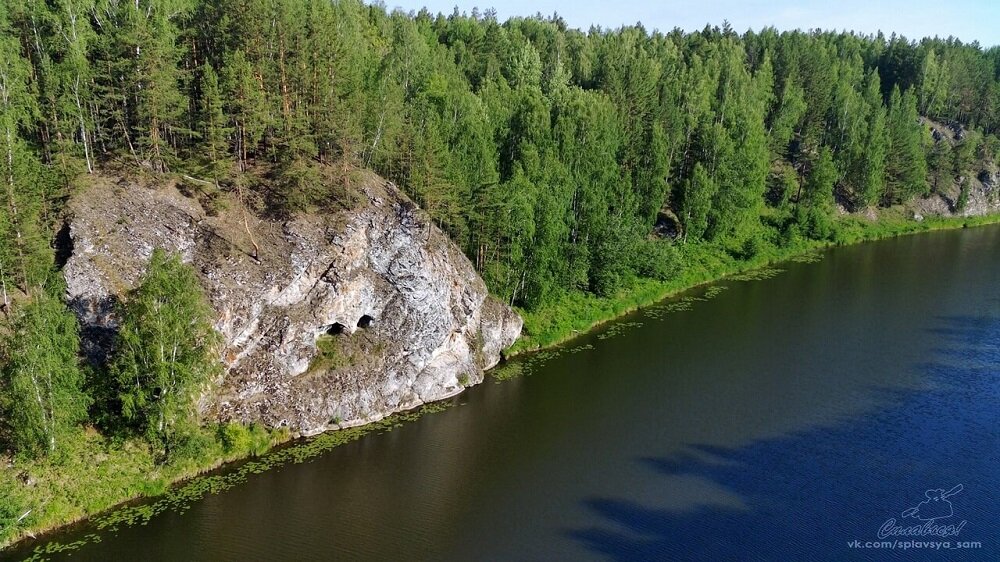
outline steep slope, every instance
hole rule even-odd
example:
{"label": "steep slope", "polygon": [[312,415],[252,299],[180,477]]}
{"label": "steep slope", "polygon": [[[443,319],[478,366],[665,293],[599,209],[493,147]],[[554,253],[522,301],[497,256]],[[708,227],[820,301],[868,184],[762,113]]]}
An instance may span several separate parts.
{"label": "steep slope", "polygon": [[484,370],[499,362],[502,350],[517,339],[523,322],[510,308],[491,297],[469,261],[394,185],[368,173],[356,188],[362,201],[358,208],[321,214],[303,214],[284,221],[251,219],[250,228],[260,249],[256,260],[237,202],[230,199],[219,216],[209,216],[197,200],[183,196],[172,185],[143,188],[105,179],[72,199],[67,224],[71,247],[63,270],[70,300],[82,323],[86,354],[98,364],[110,353],[116,322],[113,305],[138,281],[154,248],[177,252],[196,269],[217,316],[216,327],[224,339],[225,375],[200,403],[208,418],[280,425],[306,435],[333,428],[361,424],[460,392],[465,386],[481,382]]}

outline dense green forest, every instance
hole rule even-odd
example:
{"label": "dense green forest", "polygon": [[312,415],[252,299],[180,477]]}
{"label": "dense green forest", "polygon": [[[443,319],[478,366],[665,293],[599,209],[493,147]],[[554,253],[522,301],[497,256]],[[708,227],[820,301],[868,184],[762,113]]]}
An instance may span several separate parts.
{"label": "dense green forest", "polygon": [[[30,0],[6,5],[1,15],[4,170],[8,186],[0,251],[3,285],[25,290],[38,283],[47,268],[27,257],[46,246],[46,226],[77,175],[131,163],[156,172],[182,172],[212,180],[228,191],[248,186],[246,197],[259,213],[280,213],[320,206],[342,196],[322,164],[366,165],[393,180],[419,202],[468,254],[496,294],[522,307],[537,307],[559,292],[578,289],[607,295],[635,276],[668,276],[676,266],[670,247],[647,237],[659,217],[686,241],[709,240],[742,255],[798,237],[834,237],[831,216],[836,203],[850,210],[901,202],[957,180],[975,158],[995,155],[1000,121],[1000,51],[949,40],[765,30],[738,35],[726,25],[693,33],[648,31],[641,26],[585,32],[568,28],[559,17],[497,21],[492,14],[406,14],[350,1],[277,0]],[[967,136],[957,149],[935,145],[917,115],[961,123],[981,132]]]}
{"label": "dense green forest", "polygon": [[[464,249],[495,295],[530,312],[568,294],[612,295],[639,279],[669,280],[685,268],[685,248],[709,245],[741,260],[804,240],[837,240],[839,212],[888,207],[937,192],[952,195],[956,211],[966,203],[974,163],[997,160],[1000,141],[1000,49],[947,40],[766,29],[740,35],[726,25],[693,33],[648,31],[640,25],[618,29],[570,30],[558,16],[497,21],[494,13],[408,14],[350,0],[25,0],[0,3],[0,195],[0,259],[3,440],[20,455],[52,455],[81,421],[144,438],[164,459],[189,445],[195,392],[210,375],[212,335],[195,276],[174,258],[156,255],[145,280],[123,307],[119,349],[98,386],[78,362],[78,327],[62,300],[53,239],[65,200],[93,174],[199,177],[219,193],[232,193],[259,215],[277,217],[336,206],[351,198],[350,170],[365,166],[396,182]],[[920,116],[966,128],[958,142],[936,142]],[[167,368],[150,343],[182,350]],[[173,317],[160,311],[164,302],[174,302]]]}

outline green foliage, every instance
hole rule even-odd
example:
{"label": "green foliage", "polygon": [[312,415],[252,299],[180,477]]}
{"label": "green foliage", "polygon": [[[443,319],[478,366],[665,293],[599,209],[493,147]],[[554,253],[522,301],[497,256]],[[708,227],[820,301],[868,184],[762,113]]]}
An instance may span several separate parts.
{"label": "green foliage", "polygon": [[[3,13],[0,30],[6,97],[0,118],[11,167],[0,222],[0,279],[8,290],[26,292],[40,283],[37,250],[43,247],[51,180],[37,181],[49,169],[64,179],[126,159],[155,170],[184,169],[236,189],[240,200],[272,215],[319,210],[354,200],[349,169],[368,166],[399,185],[471,258],[494,294],[523,307],[542,307],[572,290],[611,295],[637,276],[663,276],[639,257],[658,216],[678,216],[686,242],[711,241],[734,255],[751,255],[763,244],[791,240],[808,220],[813,235],[824,234],[832,206],[809,205],[792,231],[786,219],[777,238],[761,227],[769,213],[803,197],[807,177],[822,149],[831,151],[838,197],[848,211],[904,203],[967,173],[1000,129],[995,53],[959,41],[873,37],[845,33],[765,31],[740,35],[713,27],[697,33],[650,33],[640,25],[584,32],[567,28],[559,18],[518,18],[502,24],[491,17],[394,13],[353,0],[288,2],[176,0],[98,3],[93,0],[30,0]],[[918,114],[964,123],[969,135],[948,155],[944,146],[932,147]]]}
{"label": "green foliage", "polygon": [[216,436],[224,451],[228,454],[236,452],[248,452],[254,456],[262,455],[269,449],[272,442],[272,436],[264,427],[258,424],[245,425],[234,423],[218,424]]}
{"label": "green foliage", "polygon": [[[100,529],[123,523],[122,513],[117,511],[99,515],[124,501],[142,496],[165,494],[170,497],[183,488],[172,488],[171,483],[187,479],[219,466],[223,462],[266,453],[274,444],[290,439],[286,430],[269,431],[258,425],[242,426],[228,424],[201,428],[189,441],[199,445],[197,456],[176,456],[172,463],[162,465],[159,453],[141,439],[130,437],[107,438],[93,431],[78,431],[61,446],[60,463],[54,463],[48,458],[18,460],[15,466],[0,466],[0,545],[7,545],[11,540],[90,516],[99,516],[95,522]],[[197,497],[215,488],[210,479],[198,478],[190,485],[201,493],[193,495],[191,490],[181,495],[186,498]],[[22,479],[28,475],[35,482],[33,486],[25,486]],[[136,508],[145,513],[150,513],[144,503]],[[334,441],[343,442],[345,435],[338,435]],[[301,458],[303,451],[287,456]],[[230,438],[222,437],[223,427]]]}
{"label": "green foliage", "polygon": [[9,305],[11,293],[16,289],[28,294],[43,284],[49,271],[49,256],[44,219],[51,185],[47,172],[25,136],[38,116],[38,102],[32,91],[31,76],[32,68],[28,60],[21,57],[19,41],[10,28],[6,11],[0,8],[0,202],[0,302],[5,306]]}
{"label": "green foliage", "polygon": [[206,62],[201,69],[201,85],[202,91],[201,122],[203,126],[202,137],[206,163],[205,170],[218,189],[220,180],[225,179],[232,171],[230,156],[229,138],[233,131],[223,109],[223,99],[218,77],[214,69],[210,63]]}
{"label": "green foliage", "polygon": [[[958,217],[946,218],[927,217],[921,223],[900,215],[887,213],[885,217],[875,223],[855,216],[837,222],[832,239],[812,240],[791,233],[797,230],[796,222],[791,223],[786,239],[780,245],[762,241],[757,252],[750,258],[735,256],[713,244],[689,243],[678,247],[678,260],[685,266],[668,280],[635,279],[629,286],[606,298],[577,292],[563,295],[538,310],[520,310],[525,322],[522,336],[508,353],[508,357],[529,351],[551,346],[574,337],[608,320],[661,301],[665,298],[709,281],[766,267],[770,264],[804,255],[833,244],[847,244],[933,230],[995,223],[1000,219],[998,215],[969,218]],[[758,278],[754,274],[747,279]]]}
{"label": "green foliage", "polygon": [[277,182],[277,186],[280,193],[282,209],[292,211],[309,211],[325,205],[332,198],[334,191],[326,180],[321,169],[309,160],[303,159],[296,159],[288,162],[281,168],[281,172]]}
{"label": "green foliage", "polygon": [[197,420],[196,402],[218,370],[217,358],[214,354],[217,337],[210,323],[212,316],[195,273],[176,256],[171,256],[158,249],[153,252],[148,269],[140,284],[129,296],[122,307],[116,354],[110,366],[111,375],[118,385],[123,417],[167,458],[174,454],[196,454],[200,446],[193,436]]}
{"label": "green foliage", "polygon": [[809,208],[819,208],[826,212],[830,211],[834,203],[834,185],[838,175],[833,160],[832,150],[823,147],[808,176],[800,205]]}
{"label": "green foliage", "polygon": [[929,136],[924,127],[920,124],[916,106],[916,98],[910,90],[901,95],[898,88],[894,88],[891,95],[888,114],[889,149],[887,155],[887,165],[888,179],[884,202],[889,204],[902,202],[915,196],[927,193],[929,186],[927,180],[927,164],[925,156],[924,143]]}
{"label": "green foliage", "polygon": [[782,209],[786,207],[793,196],[798,194],[800,180],[796,171],[792,166],[781,164],[777,169],[772,171],[769,177],[769,188],[767,198],[770,205],[776,208]]}
{"label": "green foliage", "polygon": [[870,207],[879,203],[885,193],[886,175],[886,161],[889,141],[887,123],[887,113],[882,104],[880,89],[880,81],[877,71],[873,70],[866,80],[864,98],[868,108],[867,131],[863,153],[859,161],[855,181],[860,207]]}
{"label": "green foliage", "polygon": [[833,220],[831,216],[834,203],[834,186],[837,176],[837,171],[833,161],[832,152],[827,148],[823,146],[817,160],[814,164],[805,185],[802,196],[797,207],[798,220],[805,235],[815,240],[821,240],[831,238],[833,234]]}
{"label": "green foliage", "polygon": [[782,157],[786,155],[788,144],[792,139],[797,127],[804,116],[807,107],[805,102],[803,89],[790,79],[786,81],[780,97],[780,101],[771,119],[771,128],[770,141],[772,152]]}
{"label": "green foliage", "polygon": [[0,372],[0,405],[4,419],[9,424],[10,444],[16,453],[24,456],[53,455],[79,423],[86,419],[89,398],[83,392],[83,377],[78,364],[79,338],[76,318],[59,299],[42,292],[19,310],[12,325],[12,335],[1,351],[3,368]]}
{"label": "green foliage", "polygon": [[[978,158],[980,158],[980,148],[983,144],[983,139],[981,134],[976,131],[967,131],[951,152],[952,158],[950,173],[954,176],[961,176],[975,174],[974,166]],[[949,163],[945,161],[948,155],[941,156],[941,168],[947,167]],[[984,159],[994,159],[986,155]]]}
{"label": "green foliage", "polygon": [[935,141],[931,147],[928,159],[928,166],[932,189],[936,192],[948,191],[954,180],[954,166],[952,160],[952,151],[950,143],[945,139]]}
{"label": "green foliage", "polygon": [[358,351],[355,346],[351,345],[350,336],[346,334],[334,335],[328,335],[324,334],[318,338],[316,344],[318,353],[309,368],[309,372],[320,372],[334,370],[352,366],[358,362]]}
{"label": "green foliage", "polygon": [[687,182],[683,194],[682,213],[685,223],[685,232],[687,236],[695,240],[701,239],[706,233],[708,226],[708,219],[711,203],[718,189],[717,186],[701,163],[695,163],[692,177]]}
{"label": "green foliage", "polygon": [[641,241],[635,255],[638,262],[634,267],[637,273],[642,277],[659,281],[666,281],[676,277],[682,266],[680,254],[677,248],[668,241],[656,239],[648,239]]}
{"label": "green foliage", "polygon": [[955,204],[955,210],[960,213],[965,211],[967,206],[971,188],[971,179],[967,175],[961,183],[960,192]]}

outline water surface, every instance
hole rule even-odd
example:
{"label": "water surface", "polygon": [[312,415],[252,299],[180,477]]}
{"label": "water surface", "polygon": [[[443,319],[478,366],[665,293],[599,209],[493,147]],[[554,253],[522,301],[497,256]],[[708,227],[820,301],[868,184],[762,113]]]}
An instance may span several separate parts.
{"label": "water surface", "polygon": [[[1000,226],[914,236],[829,250],[815,263],[785,263],[767,280],[729,280],[698,290],[622,319],[575,341],[553,357],[518,359],[530,375],[473,388],[448,410],[338,448],[305,464],[285,466],[250,478],[246,484],[198,502],[187,513],[163,513],[145,526],[122,529],[72,553],[71,560],[652,560],[1000,560],[1000,249]],[[924,499],[924,490],[958,486],[964,489],[950,498],[954,521],[968,521],[957,540],[981,541],[981,549],[947,552],[852,549],[849,540],[873,541],[884,522]],[[94,531],[83,527],[53,538],[66,543]]]}

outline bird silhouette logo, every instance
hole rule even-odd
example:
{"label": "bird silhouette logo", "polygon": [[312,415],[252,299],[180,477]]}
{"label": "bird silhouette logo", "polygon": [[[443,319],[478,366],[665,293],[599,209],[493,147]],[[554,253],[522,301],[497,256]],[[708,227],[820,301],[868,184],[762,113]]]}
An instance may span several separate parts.
{"label": "bird silhouette logo", "polygon": [[904,519],[910,517],[923,521],[932,521],[953,516],[954,512],[952,504],[948,498],[959,493],[964,489],[962,484],[960,484],[947,491],[940,489],[930,489],[925,492],[926,499],[922,501],[916,506],[903,511],[901,515]]}

